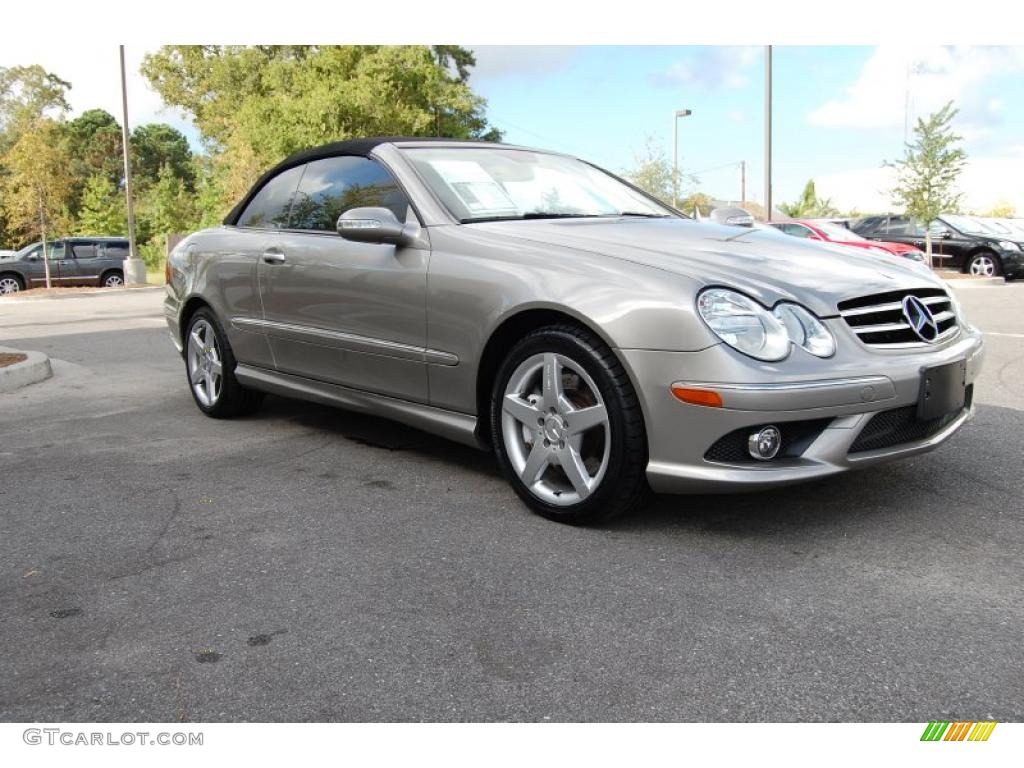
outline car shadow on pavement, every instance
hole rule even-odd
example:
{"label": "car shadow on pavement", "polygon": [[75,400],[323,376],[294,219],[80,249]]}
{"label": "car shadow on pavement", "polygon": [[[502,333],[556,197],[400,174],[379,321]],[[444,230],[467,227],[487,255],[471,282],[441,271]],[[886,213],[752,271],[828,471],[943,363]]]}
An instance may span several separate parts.
{"label": "car shadow on pavement", "polygon": [[442,463],[454,463],[463,468],[492,477],[500,477],[500,472],[491,453],[475,449],[385,418],[308,402],[268,395],[262,408],[253,418],[282,418],[311,429],[322,430],[363,446],[394,452],[406,452]]}

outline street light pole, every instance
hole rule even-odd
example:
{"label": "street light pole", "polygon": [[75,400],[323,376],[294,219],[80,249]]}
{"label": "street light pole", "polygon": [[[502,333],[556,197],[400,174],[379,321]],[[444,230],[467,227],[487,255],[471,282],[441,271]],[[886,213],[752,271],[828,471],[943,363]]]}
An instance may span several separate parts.
{"label": "street light pole", "polygon": [[691,115],[692,111],[688,109],[674,111],[673,126],[673,174],[672,178],[673,198],[673,207],[678,208],[678,118]]}
{"label": "street light pole", "polygon": [[772,218],[772,46],[768,44],[765,48],[765,182],[765,211],[766,221],[770,222]]}
{"label": "street light pole", "polygon": [[124,49],[122,44],[119,48],[123,115],[122,126],[123,155],[129,244],[129,257],[123,262],[124,284],[137,283],[145,283],[145,266],[138,256],[135,232],[135,223],[129,140],[130,133],[128,119],[127,94]]}

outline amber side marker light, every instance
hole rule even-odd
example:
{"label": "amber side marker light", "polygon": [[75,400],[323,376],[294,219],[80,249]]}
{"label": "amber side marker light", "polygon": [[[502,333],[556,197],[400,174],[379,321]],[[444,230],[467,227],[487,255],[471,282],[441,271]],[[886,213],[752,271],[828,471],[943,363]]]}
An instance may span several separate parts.
{"label": "amber side marker light", "polygon": [[686,403],[711,407],[723,407],[721,395],[717,392],[710,390],[690,388],[677,385],[673,385],[670,389],[674,397],[681,401]]}

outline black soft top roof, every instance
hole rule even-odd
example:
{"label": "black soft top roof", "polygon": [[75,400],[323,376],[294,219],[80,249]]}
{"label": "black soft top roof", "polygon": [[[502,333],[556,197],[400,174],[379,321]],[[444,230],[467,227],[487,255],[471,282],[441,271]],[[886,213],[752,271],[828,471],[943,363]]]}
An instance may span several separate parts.
{"label": "black soft top roof", "polygon": [[246,195],[228,214],[222,222],[226,225],[235,225],[250,201],[269,180],[281,172],[293,167],[316,160],[339,156],[368,156],[374,148],[382,144],[408,142],[437,142],[467,144],[492,144],[492,142],[436,137],[416,137],[390,136],[353,139],[330,143],[297,152],[284,159],[261,176]]}

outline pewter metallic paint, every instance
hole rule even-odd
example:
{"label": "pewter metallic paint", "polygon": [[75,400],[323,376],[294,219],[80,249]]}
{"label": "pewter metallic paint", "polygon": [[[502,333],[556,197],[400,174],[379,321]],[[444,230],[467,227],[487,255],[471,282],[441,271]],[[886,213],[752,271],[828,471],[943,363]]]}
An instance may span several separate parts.
{"label": "pewter metallic paint", "polygon": [[[482,448],[486,443],[478,429],[477,376],[486,341],[503,322],[529,309],[556,310],[586,325],[608,343],[627,370],[642,403],[649,445],[648,479],[658,491],[744,490],[806,480],[934,448],[957,430],[969,413],[929,440],[847,458],[847,450],[872,413],[917,402],[921,368],[966,357],[968,384],[976,378],[982,359],[982,336],[961,317],[959,334],[938,345],[902,350],[871,349],[861,343],[837,314],[839,301],[894,290],[945,286],[939,279],[908,262],[883,254],[836,251],[769,230],[731,227],[683,219],[526,220],[460,225],[451,218],[401,154],[417,142],[379,145],[371,155],[390,169],[411,198],[420,227],[414,247],[353,243],[336,235],[219,227],[192,234],[173,252],[165,311],[174,342],[181,349],[181,312],[191,299],[207,302],[221,319],[240,365],[236,375],[248,386],[384,415]],[[759,363],[720,342],[695,313],[697,292],[711,284],[736,289],[770,307],[780,301],[796,301],[820,316],[836,337],[837,353],[823,360],[796,348],[783,362]],[[840,416],[800,457],[751,466],[715,464],[702,459],[708,447],[721,436],[744,426]],[[723,409],[679,403],[669,392],[675,382],[721,386]],[[270,265],[261,259],[267,249],[279,249],[286,262]]]}

